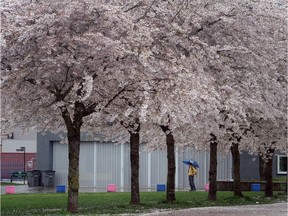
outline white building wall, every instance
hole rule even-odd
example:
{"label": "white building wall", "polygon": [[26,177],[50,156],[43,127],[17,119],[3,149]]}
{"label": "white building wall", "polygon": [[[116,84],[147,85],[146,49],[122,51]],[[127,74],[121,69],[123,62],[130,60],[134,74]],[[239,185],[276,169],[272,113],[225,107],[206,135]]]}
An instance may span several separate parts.
{"label": "white building wall", "polygon": [[14,128],[7,131],[1,131],[1,137],[3,140],[6,139],[25,140],[36,140],[37,134],[36,132],[31,132],[27,131],[22,128]]}
{"label": "white building wall", "polygon": [[21,147],[25,147],[26,154],[27,153],[33,153],[37,152],[36,144],[36,140],[20,140],[10,139],[8,140],[2,140],[2,152],[5,153],[14,153],[18,152],[15,150],[18,149]]}
{"label": "white building wall", "polygon": [[[80,148],[80,187],[91,187],[105,190],[107,184],[116,184],[117,188],[117,191],[129,190],[130,186],[130,161],[129,144],[115,145],[111,143],[87,142],[82,142]],[[155,190],[157,184],[166,184],[167,172],[167,155],[165,150],[158,150],[151,152],[147,152],[143,150],[143,146],[140,146],[140,166],[139,179],[140,189],[151,189]],[[193,159],[199,162],[200,167],[198,170],[198,174],[195,179],[196,189],[204,189],[204,185],[208,183],[209,161],[209,152],[200,151],[196,151],[193,149],[186,149],[182,151],[176,151],[176,177],[175,181],[177,190],[189,189],[188,176],[187,174],[188,166],[181,161],[188,159]],[[68,167],[68,149],[66,144],[61,144],[58,142],[53,143],[53,170],[55,170],[55,185],[59,184],[63,184],[67,185]],[[218,155],[218,171],[217,178],[222,180],[225,179],[231,179],[232,175],[232,168],[231,155],[225,156]]]}
{"label": "white building wall", "polygon": [[37,133],[35,132],[25,132],[23,129],[19,128],[14,128],[16,129],[12,129],[9,131],[4,131],[6,132],[1,131],[1,136],[2,152],[5,153],[11,153],[18,152],[15,150],[21,147],[25,147],[27,153],[35,153],[37,150],[37,146],[36,142],[37,138]]}

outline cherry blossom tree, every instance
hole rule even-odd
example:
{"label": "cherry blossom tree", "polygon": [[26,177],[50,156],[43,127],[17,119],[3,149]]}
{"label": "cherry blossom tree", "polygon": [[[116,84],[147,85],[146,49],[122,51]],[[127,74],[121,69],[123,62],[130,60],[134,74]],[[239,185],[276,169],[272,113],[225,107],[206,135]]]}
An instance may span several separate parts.
{"label": "cherry blossom tree", "polygon": [[[186,129],[185,119],[193,120],[199,128],[202,123],[208,135],[201,135],[207,140],[204,142],[217,144],[221,151],[227,152],[230,148],[233,140],[232,149],[236,158],[239,158],[238,142],[244,136],[242,127],[250,124],[248,119],[249,115],[259,116],[256,118],[270,118],[277,122],[276,116],[283,118],[283,111],[274,105],[275,97],[283,99],[283,85],[279,84],[279,80],[284,83],[286,79],[283,70],[286,61],[283,46],[286,42],[284,38],[285,19],[282,1],[257,1],[253,2],[245,1],[206,1],[201,2],[171,1],[143,1],[139,2],[125,1],[125,10],[136,16],[139,23],[154,26],[159,29],[158,40],[153,42],[153,46],[148,48],[151,54],[148,58],[142,58],[143,64],[164,72],[169,78],[173,75],[174,81],[165,82],[175,92],[175,84],[177,80],[173,71],[173,65],[182,65],[183,75],[190,83],[189,88],[185,88],[185,82],[181,81],[183,91],[194,96],[187,99],[182,93],[179,101],[173,95],[167,100],[167,94],[161,99],[158,92],[157,97],[159,110],[149,107],[149,103],[157,104],[153,96],[153,102],[145,101],[146,115],[148,107],[153,109],[150,115],[157,124],[167,127],[169,126],[169,130],[165,130],[167,135],[172,131],[180,130],[184,124]],[[197,81],[197,73],[203,78],[210,74],[209,80],[214,80],[213,85]],[[197,106],[203,108],[208,116],[207,110],[215,115],[213,121],[203,116]],[[174,61],[172,65],[169,60],[171,53],[180,55],[184,59],[170,58]],[[204,98],[208,100],[197,101],[197,105],[191,107],[191,98],[195,101]],[[205,86],[214,86],[210,92],[204,92]],[[190,87],[200,85],[200,92]],[[228,112],[228,116],[216,117],[224,112]],[[216,181],[216,172],[214,168],[212,180]],[[176,124],[171,123],[171,117],[178,120]],[[182,141],[188,141],[191,136],[186,136]],[[194,111],[189,118],[186,114],[190,111]],[[213,156],[217,153],[217,148],[213,148]],[[279,96],[275,96],[275,90],[279,92]],[[216,197],[211,189],[211,197]],[[167,47],[174,48],[172,53]],[[213,140],[209,139],[209,134],[213,136]],[[219,104],[212,100],[219,99]],[[164,24],[171,23],[169,28]],[[270,91],[271,86],[274,86],[274,90]],[[217,89],[218,97],[214,94]],[[206,146],[201,142],[197,142],[201,145]],[[237,168],[235,174],[241,169]],[[210,162],[215,164],[215,159]],[[276,51],[280,51],[278,57]],[[177,143],[181,145],[186,142]],[[156,120],[154,116],[159,116]],[[177,139],[173,134],[173,139]]]}
{"label": "cherry blossom tree", "polygon": [[273,196],[272,178],[272,165],[274,153],[277,150],[282,152],[287,153],[286,139],[287,135],[287,127],[286,123],[288,118],[281,118],[283,119],[278,119],[277,124],[269,119],[266,120],[262,119],[258,120],[254,119],[254,120],[251,124],[250,129],[248,132],[250,136],[249,142],[254,144],[245,147],[252,153],[258,153],[261,158],[265,168],[264,170],[266,183],[265,188],[265,194],[268,198]]}
{"label": "cherry blossom tree", "polygon": [[[283,45],[287,44],[287,40],[283,37],[286,25],[285,23],[283,2],[279,1],[271,2],[258,2],[247,4],[241,14],[246,13],[250,16],[245,19],[241,18],[241,23],[249,29],[244,31],[243,35],[245,39],[245,46],[249,52],[246,56],[253,60],[254,64],[241,69],[244,72],[248,72],[254,74],[254,79],[250,78],[246,82],[246,86],[240,85],[242,94],[249,98],[257,96],[257,103],[252,103],[246,107],[247,117],[252,116],[257,117],[247,119],[248,128],[257,119],[265,119],[269,119],[271,132],[278,127],[279,122],[285,121],[287,112],[285,104],[287,100],[286,92],[287,78],[285,74],[285,62],[287,62],[285,55],[286,50],[282,49]],[[243,60],[229,52],[223,55],[229,58],[228,63],[233,61],[235,65]],[[248,142],[249,148],[254,148],[256,154],[260,143]],[[272,134],[276,140],[286,137],[284,132]],[[243,138],[240,130],[234,139],[239,140]],[[253,20],[255,28],[259,31],[254,33],[250,28]],[[278,149],[283,149],[284,142],[277,142]],[[270,182],[272,181],[272,165],[271,168],[267,173],[270,177]],[[250,87],[250,91],[247,95],[246,87],[248,83]],[[267,181],[266,186],[272,188],[273,185]],[[233,16],[237,16],[237,11],[235,8]],[[238,32],[245,28],[240,26],[241,29],[238,27]],[[243,77],[240,79],[236,79],[244,83]],[[272,140],[269,145],[275,144]],[[266,140],[264,133],[263,140]],[[245,145],[240,148],[245,149]],[[247,132],[247,126],[244,130]],[[235,141],[232,147],[235,147]],[[275,151],[270,149],[269,152]],[[245,136],[249,136],[246,132]],[[235,28],[239,25],[235,25]],[[224,27],[220,29],[225,29]],[[252,147],[254,145],[257,147]]]}
{"label": "cherry blossom tree", "polygon": [[[286,52],[283,48],[287,42],[285,38],[285,4],[281,1],[257,1],[253,2],[245,1],[226,1],[194,2],[188,5],[184,1],[179,3],[179,13],[175,17],[175,21],[178,25],[181,44],[187,55],[191,53],[189,47],[196,49],[197,45],[201,45],[198,57],[202,62],[204,69],[209,72],[215,81],[216,88],[221,96],[219,99],[221,104],[218,108],[220,112],[228,110],[230,119],[233,119],[233,133],[230,132],[230,139],[240,139],[239,135],[243,133],[240,126],[250,124],[248,119],[249,115],[257,116],[257,118],[270,118],[276,126],[280,119],[285,119],[286,110],[283,105],[285,102],[285,84],[287,81],[285,74]],[[225,129],[231,129],[224,121],[216,118],[213,134],[213,144],[217,138],[218,143],[224,143],[221,147],[221,149],[230,149],[230,145],[224,144],[228,141],[227,130],[218,130],[216,126],[220,124],[226,125]],[[191,45],[184,43],[187,35],[198,41],[196,45],[192,40],[187,40]],[[236,148],[234,152],[239,156],[236,143],[231,146]],[[214,181],[217,175],[213,171],[214,175]],[[184,13],[188,9],[191,13]],[[212,55],[213,51],[219,55]],[[215,164],[215,159],[210,161]],[[206,54],[201,56],[201,52]],[[211,53],[208,57],[206,53]],[[213,123],[208,121],[206,124]]]}
{"label": "cherry blossom tree", "polygon": [[[211,144],[211,190],[209,196],[211,200],[216,200],[217,149],[227,152],[230,148],[229,135],[242,134],[240,125],[250,125],[250,119],[269,119],[276,126],[279,119],[283,119],[283,87],[287,80],[283,72],[286,62],[283,5],[282,0],[264,1],[233,1],[229,0],[203,1],[124,0],[120,1],[103,1],[83,0],[75,2],[71,0],[42,2],[8,0],[3,2],[2,47],[2,75],[1,85],[3,118],[6,127],[20,124],[26,127],[34,127],[38,130],[50,130],[57,131],[66,128],[68,134],[69,156],[69,188],[68,211],[78,212],[78,189],[80,132],[97,128],[97,124],[102,125],[103,112],[108,114],[113,125],[116,118],[117,127],[122,125],[127,130],[121,134],[130,134],[130,145],[134,143],[131,152],[132,175],[135,180],[132,185],[131,203],[140,203],[138,178],[139,160],[139,131],[143,124],[155,124],[161,127],[165,134],[155,134],[150,138],[163,140],[166,136],[169,163],[168,174],[169,189],[167,193],[167,199],[173,201],[175,197],[173,184],[175,176],[174,141],[180,147],[190,144],[200,148],[208,148]],[[118,140],[129,137],[119,135]],[[228,116],[229,122],[226,116],[221,114],[225,111]],[[255,152],[254,143],[250,150]],[[233,133],[226,131],[232,127]]]}
{"label": "cherry blossom tree", "polygon": [[[118,142],[124,143],[125,141],[124,139],[130,143],[130,154],[131,176],[131,196],[130,203],[135,205],[140,204],[139,176],[139,157],[140,137],[140,133],[141,123],[139,117],[139,108],[142,104],[142,99],[141,94],[134,95],[140,88],[136,88],[130,91],[134,96],[134,97],[127,93],[123,95],[113,102],[113,106],[109,107],[106,111],[109,117],[107,120],[112,123],[111,127],[107,128],[110,131],[104,131],[102,126],[102,132],[107,136],[111,138],[116,136],[121,138],[114,139]],[[118,133],[110,134],[111,131],[116,131]],[[110,130],[113,126],[118,129]],[[129,139],[127,139],[127,135],[129,132]],[[122,128],[118,128],[121,124]],[[125,130],[123,131],[123,127]]]}
{"label": "cherry blossom tree", "polygon": [[[153,124],[157,124],[165,134],[166,138],[167,156],[168,162],[167,189],[166,200],[173,201],[176,199],[175,194],[175,154],[174,150],[175,142],[174,129],[187,122],[188,110],[194,110],[193,114],[197,113],[198,109],[190,105],[197,100],[202,100],[207,102],[212,97],[205,92],[205,85],[201,85],[201,81],[207,83],[203,69],[203,63],[199,61],[199,56],[208,55],[205,49],[200,55],[199,44],[202,45],[196,38],[191,38],[187,36],[187,30],[180,25],[177,15],[180,2],[164,1],[142,1],[141,4],[132,4],[127,10],[132,12],[136,11],[141,14],[137,20],[139,23],[143,23],[155,26],[159,29],[158,36],[158,40],[155,40],[153,46],[149,49],[152,54],[144,63],[150,67],[158,70],[164,78],[156,87],[157,90],[148,95],[143,108],[145,114],[142,115],[143,119]],[[155,89],[154,85],[150,83],[150,89]],[[204,102],[201,102],[200,108],[203,108]]]}
{"label": "cherry blossom tree", "polygon": [[69,148],[68,203],[68,212],[78,212],[79,168],[80,133],[89,129],[92,121],[97,121],[100,112],[107,107],[118,97],[126,91],[134,78],[142,79],[146,76],[139,67],[139,62],[135,62],[135,53],[128,44],[134,42],[138,39],[142,44],[150,40],[148,35],[149,31],[138,27],[130,16],[117,6],[108,5],[93,1],[62,1],[34,2],[22,0],[24,1],[4,1],[2,13],[2,39],[1,76],[2,111],[6,114],[2,116],[3,127],[11,127],[17,125],[38,130],[60,131],[66,128]]}
{"label": "cherry blossom tree", "polygon": [[[95,126],[100,111],[109,107],[118,98],[126,100],[125,92],[131,91],[131,86],[138,81],[152,79],[146,74],[157,73],[155,81],[164,76],[169,80],[182,67],[179,61],[177,67],[173,66],[175,53],[172,49],[168,50],[171,54],[167,53],[164,60],[160,64],[156,63],[162,56],[156,52],[164,52],[163,47],[158,39],[162,37],[161,32],[156,28],[152,39],[158,43],[152,44],[153,40],[148,36],[149,30],[142,22],[142,17],[138,17],[135,25],[135,19],[133,19],[117,5],[111,4],[98,4],[93,5],[94,1],[87,1],[73,2],[67,0],[62,2],[53,1],[48,3],[24,1],[8,1],[4,3],[4,24],[3,33],[5,41],[2,45],[4,52],[2,63],[5,70],[2,83],[1,90],[5,97],[3,107],[8,117],[6,122],[6,127],[21,124],[27,127],[34,127],[38,130],[48,130],[57,131],[66,128],[68,135],[69,156],[68,197],[68,210],[72,212],[78,212],[79,161],[80,131],[88,130]],[[135,131],[135,125],[140,125],[136,122],[132,124],[121,120],[121,124],[130,132],[131,140],[140,128]],[[135,165],[137,171],[137,157],[133,152],[138,152],[136,148],[131,152],[131,156],[136,158],[130,163]],[[139,197],[139,184],[131,184],[136,191],[135,197]],[[139,199],[133,198],[130,203],[138,203]],[[137,176],[137,172],[132,169],[132,176]],[[115,109],[111,113],[117,113],[120,109]],[[178,55],[178,59],[186,55],[184,54]],[[139,138],[135,139],[135,143],[139,143]],[[125,111],[129,112],[131,106]],[[132,91],[137,91],[136,87]]]}
{"label": "cherry blossom tree", "polygon": [[[254,25],[258,26],[257,30],[262,33],[266,32],[266,28],[261,26],[270,25],[266,19],[262,19],[263,11],[272,16],[275,11],[275,3],[265,2],[248,4],[250,2],[220,1],[195,2],[177,1],[143,1],[131,3],[126,10],[131,12],[143,14],[136,20],[153,25],[158,25],[158,29],[163,29],[161,32],[163,38],[176,46],[172,48],[189,59],[189,64],[180,61],[182,66],[192,73],[193,67],[202,68],[202,71],[209,71],[212,79],[214,77],[216,87],[221,95],[219,98],[221,105],[217,107],[220,113],[224,110],[229,109],[229,115],[236,119],[234,125],[233,131],[234,137],[239,129],[239,125],[246,121],[246,113],[251,109],[261,115],[270,115],[268,110],[261,112],[257,106],[264,104],[262,98],[261,92],[265,89],[267,82],[269,70],[266,69],[268,63],[275,52],[271,50],[271,55],[264,61],[263,55],[260,50],[259,43],[255,37],[260,41],[264,40],[263,36],[249,27]],[[214,139],[212,143],[215,143],[215,136],[219,142],[227,142],[226,130],[221,131],[217,128],[221,122],[216,117],[214,129],[212,132]],[[180,112],[174,112],[179,120],[177,126],[184,123]],[[145,63],[153,66],[159,62],[153,61],[150,56]],[[165,58],[169,52],[163,53],[157,51],[158,57]],[[171,27],[168,32],[163,23],[170,22]],[[162,110],[162,118],[167,120],[167,112]],[[230,146],[225,144],[220,148],[230,149]],[[201,103],[201,105],[211,106],[211,103]],[[156,43],[154,47],[150,48],[153,53],[153,48],[157,47],[160,43]],[[235,152],[239,152],[236,148],[238,144],[234,144]],[[263,70],[265,75],[260,74],[258,70]],[[213,171],[214,175],[213,179],[216,180],[216,172]],[[165,105],[171,109],[171,103]],[[167,125],[165,125],[166,130],[166,135],[168,135]],[[166,64],[163,68],[170,63],[166,59]],[[218,152],[214,148],[213,155]],[[275,17],[275,21],[282,17]],[[167,72],[172,70],[166,67]],[[215,159],[210,162],[215,164]],[[162,26],[158,24],[160,19]],[[185,77],[190,76],[186,72]],[[161,105],[166,104],[162,100]],[[171,34],[165,35],[166,31]],[[212,124],[209,121],[205,124]],[[249,30],[245,30],[247,25]],[[158,41],[163,45],[163,41]],[[152,56],[156,56],[154,51]],[[180,100],[175,100],[178,104]],[[184,110],[188,110],[186,105]],[[212,96],[208,94],[208,98]]]}

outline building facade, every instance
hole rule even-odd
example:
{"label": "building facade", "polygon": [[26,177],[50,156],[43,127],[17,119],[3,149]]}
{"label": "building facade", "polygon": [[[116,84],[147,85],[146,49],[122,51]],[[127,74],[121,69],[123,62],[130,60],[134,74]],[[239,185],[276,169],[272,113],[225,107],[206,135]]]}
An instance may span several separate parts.
{"label": "building facade", "polygon": [[[118,191],[126,191],[130,189],[130,154],[129,143],[120,144],[97,142],[90,142],[82,141],[80,147],[80,187],[98,188],[104,190],[108,184],[116,184]],[[55,170],[55,184],[62,184],[67,185],[68,167],[68,148],[67,144],[61,144],[58,136],[49,133],[44,135],[39,133],[37,137],[38,157],[42,159],[37,162],[37,169],[44,170]],[[157,184],[166,184],[167,174],[167,156],[165,150],[156,150],[151,152],[145,151],[145,145],[140,145],[140,167],[139,178],[140,190],[151,190],[155,189]],[[176,165],[176,175],[175,184],[176,190],[184,190],[189,188],[188,175],[188,166],[183,163],[182,160],[192,159],[196,160],[200,165],[197,176],[195,179],[196,188],[200,189],[204,189],[204,185],[208,183],[209,163],[210,160],[208,151],[198,151],[188,148],[180,151],[177,148],[175,153]],[[217,178],[223,180],[230,180],[232,177],[232,166],[231,155],[224,156],[218,155],[218,171]]]}
{"label": "building facade", "polygon": [[20,128],[16,128],[6,133],[4,132],[1,133],[1,179],[10,179],[10,173],[12,172],[27,171],[32,170],[36,168],[36,156],[37,158],[36,151],[37,151],[36,140],[37,134],[34,132],[25,132]]}
{"label": "building facade", "polygon": [[[245,152],[241,154],[240,159],[240,176],[241,180],[259,180],[260,178],[259,165],[259,156],[257,155],[251,155]],[[277,177],[287,176],[287,154],[282,153],[278,151],[277,150],[274,154],[273,161],[273,171],[272,175],[274,178]]]}

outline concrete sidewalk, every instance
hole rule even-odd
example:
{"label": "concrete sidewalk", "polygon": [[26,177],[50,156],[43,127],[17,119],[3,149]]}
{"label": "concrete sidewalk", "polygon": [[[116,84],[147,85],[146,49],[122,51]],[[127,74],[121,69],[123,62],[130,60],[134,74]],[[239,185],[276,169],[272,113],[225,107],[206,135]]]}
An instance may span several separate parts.
{"label": "concrete sidewalk", "polygon": [[212,216],[210,215],[217,216],[287,216],[287,207],[288,209],[287,203],[274,203],[276,204],[262,205],[249,205],[241,206],[219,207],[215,207],[193,208],[180,210],[176,210],[164,212],[156,211],[152,213],[145,214],[141,214],[141,216]]}
{"label": "concrete sidewalk", "polygon": [[[57,188],[56,186],[52,187],[45,187],[41,186],[37,187],[30,187],[26,184],[18,184],[20,185],[15,185],[15,192],[16,194],[27,193],[55,193],[57,192]],[[80,189],[79,187],[79,192],[107,192],[107,189],[105,188],[86,187],[81,187]],[[1,194],[5,194],[6,192],[6,186],[1,186]],[[67,191],[67,185],[66,187],[66,193]]]}
{"label": "concrete sidewalk", "polygon": [[[25,193],[54,193],[56,192],[56,188],[54,187],[28,187],[28,185],[24,185],[24,184],[22,185],[18,184],[20,185],[15,185],[15,192],[16,194]],[[6,193],[6,189],[5,187],[7,186],[1,186],[1,194],[5,194]]]}
{"label": "concrete sidewalk", "polygon": [[274,203],[276,204],[262,205],[251,205],[241,206],[219,207],[214,207],[194,208],[179,210],[177,210],[162,212],[156,210],[155,212],[146,214],[141,214],[141,216],[197,216],[212,216],[210,215],[217,216],[287,216],[287,203]]}

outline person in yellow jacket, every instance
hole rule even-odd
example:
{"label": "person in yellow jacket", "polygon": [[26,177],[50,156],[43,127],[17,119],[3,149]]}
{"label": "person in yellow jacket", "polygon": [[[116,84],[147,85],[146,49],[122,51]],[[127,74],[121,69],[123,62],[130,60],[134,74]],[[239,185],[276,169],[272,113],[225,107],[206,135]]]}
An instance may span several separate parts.
{"label": "person in yellow jacket", "polygon": [[194,176],[197,175],[197,170],[191,163],[189,166],[188,173],[189,179],[190,191],[196,191],[196,189],[194,181]]}

